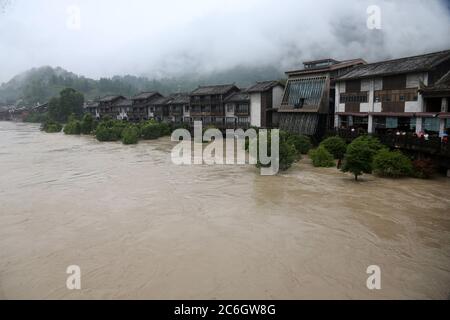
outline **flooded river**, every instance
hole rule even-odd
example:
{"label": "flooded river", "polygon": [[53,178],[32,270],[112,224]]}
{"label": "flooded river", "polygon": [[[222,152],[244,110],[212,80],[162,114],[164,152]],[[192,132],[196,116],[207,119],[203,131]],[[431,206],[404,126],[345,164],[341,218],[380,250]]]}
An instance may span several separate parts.
{"label": "flooded river", "polygon": [[[303,299],[327,298],[360,299],[448,298],[450,293],[450,179],[440,178],[430,181],[412,179],[390,180],[366,176],[358,183],[335,169],[314,169],[306,159],[278,177],[262,177],[253,166],[174,166],[169,156],[173,145],[168,138],[127,146],[117,143],[100,143],[91,137],[78,137],[40,133],[37,125],[0,122],[0,298],[65,299]],[[81,266],[82,291],[69,291],[66,287],[66,268],[70,265]],[[377,264],[381,269],[381,290],[368,291],[366,268]]]}

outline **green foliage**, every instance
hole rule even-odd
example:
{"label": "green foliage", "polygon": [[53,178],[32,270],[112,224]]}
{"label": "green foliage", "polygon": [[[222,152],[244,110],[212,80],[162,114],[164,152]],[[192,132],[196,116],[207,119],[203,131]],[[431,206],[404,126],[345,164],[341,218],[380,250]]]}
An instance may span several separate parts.
{"label": "green foliage", "polygon": [[161,132],[161,136],[167,136],[171,135],[171,129],[170,125],[164,122],[160,122],[162,123],[159,123]]}
{"label": "green foliage", "polygon": [[312,147],[311,139],[309,137],[302,135],[293,134],[289,134],[289,135],[288,139],[290,143],[294,145],[298,153],[303,155],[308,154],[308,153]]}
{"label": "green foliage", "polygon": [[293,141],[289,141],[287,136],[283,136],[283,134],[280,134],[280,138],[279,159],[279,169],[282,171],[288,170],[292,165],[295,161],[299,160],[299,154],[295,146],[292,142]]}
{"label": "green foliage", "polygon": [[79,118],[83,113],[84,96],[80,93],[70,88],[66,88],[60,92],[59,98],[52,98],[49,103],[49,117],[55,121],[66,122],[68,121],[70,115],[74,115]]}
{"label": "green foliage", "polygon": [[81,133],[81,122],[77,120],[71,119],[71,121],[66,124],[64,128],[64,133],[68,135],[80,135]]}
{"label": "green foliage", "polygon": [[365,173],[372,173],[373,167],[372,168],[373,157],[381,150],[385,148],[379,141],[378,139],[366,136],[363,136],[356,139],[347,147],[347,151],[345,156],[343,165],[341,170],[344,172],[350,172],[354,174],[356,180],[358,180],[358,176],[359,176]]}
{"label": "green foliage", "polygon": [[47,133],[58,133],[62,131],[63,126],[60,124],[51,120],[48,120],[41,125],[41,130]]}
{"label": "green foliage", "polygon": [[373,169],[375,173],[381,176],[390,177],[394,178],[411,175],[413,171],[413,168],[411,160],[399,151],[390,151],[386,149],[382,149],[374,156],[373,163]]}
{"label": "green foliage", "polygon": [[424,159],[422,160],[417,160],[413,161],[412,166],[413,164],[413,176],[417,178],[424,179],[428,179],[432,177],[432,176],[435,172],[435,166],[432,160],[430,159]]}
{"label": "green foliage", "polygon": [[311,157],[312,162],[315,167],[331,167],[335,166],[335,164],[333,156],[324,146],[320,146],[319,148],[311,150],[309,153],[310,159]]}
{"label": "green foliage", "polygon": [[29,114],[24,118],[24,122],[33,123],[42,123],[46,122],[48,118],[48,114],[46,113],[38,113],[34,112]]}
{"label": "green foliage", "polygon": [[95,129],[95,125],[94,120],[91,114],[88,113],[84,115],[81,122],[81,133],[84,134],[90,134]]}
{"label": "green foliage", "polygon": [[162,136],[162,130],[161,125],[153,121],[149,121],[141,125],[141,134],[143,139],[146,140],[152,140],[157,139]]}
{"label": "green foliage", "polygon": [[337,136],[333,136],[335,137],[330,137],[321,142],[320,146],[321,146],[326,149],[329,153],[331,153],[335,160],[336,159],[343,159],[344,156],[347,148],[347,145],[345,141],[341,138]]}
{"label": "green foliage", "polygon": [[176,123],[178,124],[172,123],[170,126],[170,131],[172,132],[178,129],[184,129],[189,130],[190,127],[189,126],[187,123]]}
{"label": "green foliage", "polygon": [[108,121],[103,121],[99,123],[95,131],[95,133],[97,140],[104,142],[113,141],[119,141],[122,137],[122,133],[126,126],[127,126],[126,123],[116,120],[106,120]]}
{"label": "green foliage", "polygon": [[125,128],[122,133],[122,140],[123,144],[128,145],[133,144],[137,144],[139,140],[140,134],[140,132],[137,126],[132,125]]}
{"label": "green foliage", "polygon": [[142,138],[146,140],[150,140],[157,139],[163,136],[167,136],[171,134],[172,130],[170,125],[164,122],[157,122],[154,120],[149,120],[149,121],[139,124],[140,129]]}
{"label": "green foliage", "polygon": [[[290,135],[286,132],[280,130],[279,153],[279,167],[280,171],[285,171],[289,169],[295,161],[299,160],[299,155],[294,145],[291,140],[288,139]],[[262,167],[267,166],[268,168],[271,164],[266,165],[262,165],[259,158],[259,142],[263,133],[258,129],[258,162],[257,166]],[[271,132],[269,129],[267,132],[268,137],[267,138],[267,149],[269,156],[271,153]]]}
{"label": "green foliage", "polygon": [[371,151],[373,156],[381,150],[386,148],[378,139],[367,135],[363,135],[365,136],[361,136],[354,140],[353,142],[359,143],[360,142],[367,144],[368,147]]}

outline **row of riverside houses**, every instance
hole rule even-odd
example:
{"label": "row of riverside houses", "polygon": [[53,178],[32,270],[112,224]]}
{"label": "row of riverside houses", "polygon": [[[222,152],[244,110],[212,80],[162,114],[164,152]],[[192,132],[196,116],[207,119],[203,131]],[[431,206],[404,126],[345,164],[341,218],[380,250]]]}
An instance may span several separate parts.
{"label": "row of riverside houses", "polygon": [[450,115],[448,106],[450,97],[450,50],[369,64],[361,59],[339,61],[332,59],[327,59],[305,62],[303,69],[286,72],[288,78],[285,86],[277,81],[260,82],[244,91],[233,85],[201,86],[189,94],[175,94],[165,97],[156,92],[142,93],[130,99],[120,96],[108,96],[96,102],[86,103],[86,109],[99,119],[107,115],[113,118],[135,121],[150,119],[179,123],[191,124],[195,121],[203,121],[203,125],[213,125],[220,128],[275,127],[291,132],[321,138],[328,130],[355,130],[368,133],[399,132],[444,136],[450,129]]}
{"label": "row of riverside houses", "polygon": [[259,82],[244,91],[233,84],[225,85],[201,86],[190,93],[180,93],[172,94],[166,97],[157,92],[143,92],[129,99],[121,95],[104,97],[94,102],[87,102],[84,109],[98,119],[109,117],[113,119],[126,120],[136,122],[152,119],[177,124],[185,123],[191,125],[196,121],[202,121],[205,126],[212,125],[218,128],[247,128],[251,126],[260,127],[272,127],[278,125],[277,109],[280,105],[284,90],[284,85],[278,81]]}
{"label": "row of riverside houses", "polygon": [[327,59],[303,63],[305,69],[287,72],[288,80],[279,113],[279,124],[281,129],[311,136],[320,136],[329,129],[348,129],[371,133],[395,132],[404,133],[410,132],[444,136],[450,132],[450,115],[448,106],[450,97],[450,50],[428,54],[368,64],[362,59],[339,61]]}

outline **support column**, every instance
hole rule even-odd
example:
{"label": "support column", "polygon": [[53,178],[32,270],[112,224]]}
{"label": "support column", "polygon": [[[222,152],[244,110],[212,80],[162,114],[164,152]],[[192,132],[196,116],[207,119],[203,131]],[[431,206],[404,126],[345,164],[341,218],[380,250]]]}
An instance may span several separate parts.
{"label": "support column", "polygon": [[423,122],[421,117],[417,117],[416,120],[416,134],[419,134],[423,129]]}
{"label": "support column", "polygon": [[448,102],[449,98],[445,97],[442,98],[441,107],[441,112],[448,112]]}
{"label": "support column", "polygon": [[368,133],[370,134],[374,133],[374,117],[373,115],[369,115],[368,118]]}
{"label": "support column", "polygon": [[[443,97],[441,103],[441,112],[448,112],[448,99],[447,97]],[[439,136],[442,137],[445,132],[445,127],[446,119],[440,119],[440,125]]]}
{"label": "support column", "polygon": [[340,117],[339,115],[335,115],[334,123],[334,127],[335,129],[339,129],[340,127]]}

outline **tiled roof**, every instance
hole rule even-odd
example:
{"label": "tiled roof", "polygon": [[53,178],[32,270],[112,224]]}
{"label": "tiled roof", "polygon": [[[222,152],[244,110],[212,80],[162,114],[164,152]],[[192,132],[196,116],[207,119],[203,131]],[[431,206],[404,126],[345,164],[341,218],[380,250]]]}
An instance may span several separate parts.
{"label": "tiled roof", "polygon": [[167,102],[170,104],[188,104],[190,100],[189,95],[188,93],[175,93],[177,94],[172,94],[170,97],[170,101]]}
{"label": "tiled roof", "polygon": [[143,92],[131,98],[131,100],[143,100],[148,99],[156,95],[159,95],[159,93],[155,91],[150,91],[152,92]]}
{"label": "tiled roof", "polygon": [[262,92],[269,90],[278,85],[280,85],[284,87],[279,81],[265,81],[261,82],[258,82],[254,85],[247,89],[247,92],[251,93]]}
{"label": "tiled roof", "polygon": [[191,96],[204,95],[216,95],[225,94],[227,93],[234,88],[238,89],[237,88],[234,84],[228,84],[224,85],[204,86],[199,87],[191,93]]}
{"label": "tiled roof", "polygon": [[246,102],[250,101],[250,97],[248,93],[246,92],[235,92],[237,93],[233,93],[232,95],[225,99],[225,102]]}
{"label": "tiled roof", "polygon": [[398,74],[429,71],[437,65],[446,60],[450,59],[450,50],[444,51],[404,58],[373,63],[355,67],[337,80],[343,80],[363,78],[379,76],[383,76],[391,74]]}
{"label": "tiled roof", "polygon": [[120,98],[126,99],[122,96],[118,95],[108,95],[110,96],[106,96],[100,99],[99,102],[112,102]]}

